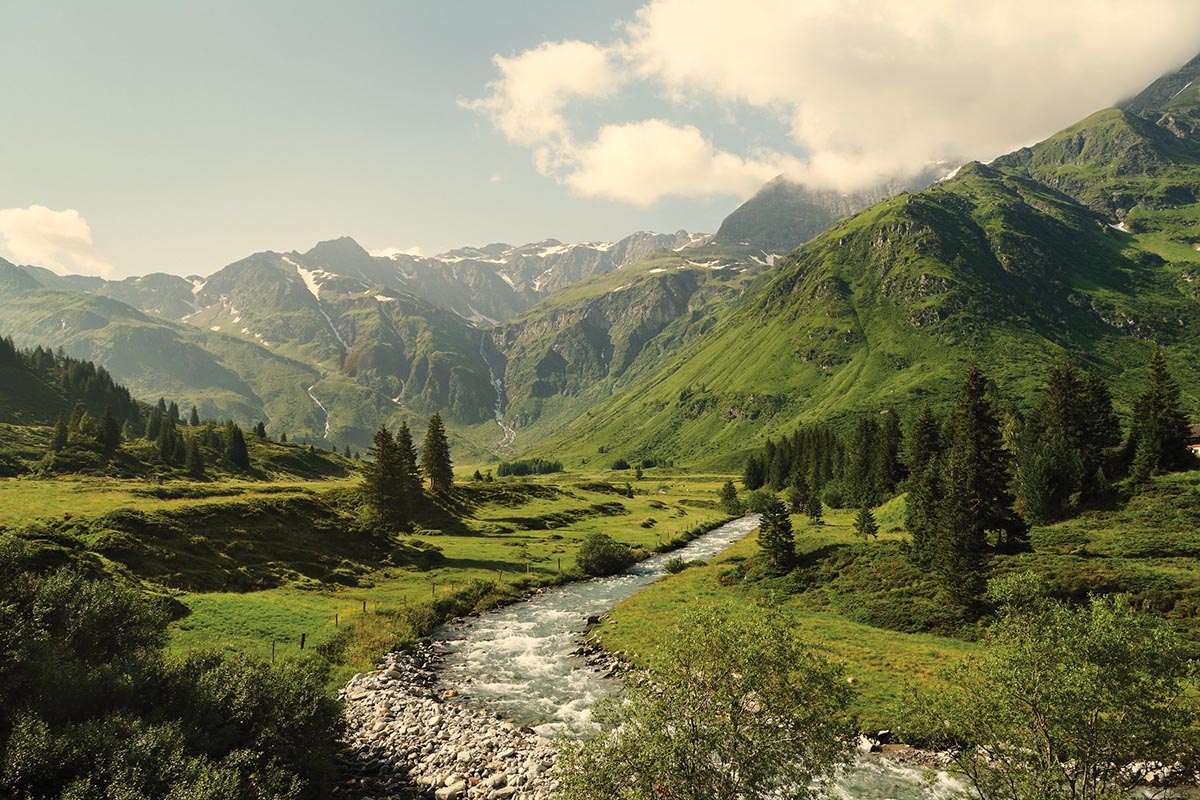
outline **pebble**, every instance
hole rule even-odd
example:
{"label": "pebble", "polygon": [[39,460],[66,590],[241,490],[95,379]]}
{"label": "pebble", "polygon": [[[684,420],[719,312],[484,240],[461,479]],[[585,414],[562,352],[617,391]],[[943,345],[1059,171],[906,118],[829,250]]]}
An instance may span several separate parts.
{"label": "pebble", "polygon": [[390,792],[404,786],[436,800],[546,800],[559,785],[554,770],[559,756],[552,742],[497,716],[449,701],[456,693],[437,686],[436,654],[427,646],[410,653],[390,653],[383,658],[374,672],[355,675],[339,694],[345,700],[346,742],[362,775],[376,772],[389,778],[380,789]]}

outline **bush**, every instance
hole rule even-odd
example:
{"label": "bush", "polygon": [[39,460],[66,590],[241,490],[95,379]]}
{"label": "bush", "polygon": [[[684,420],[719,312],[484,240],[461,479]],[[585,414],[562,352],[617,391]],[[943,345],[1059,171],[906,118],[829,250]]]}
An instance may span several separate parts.
{"label": "bush", "polygon": [[744,503],[745,508],[750,511],[756,513],[762,513],[771,507],[776,500],[775,493],[767,489],[756,489],[748,494]]}
{"label": "bush", "polygon": [[840,672],[797,638],[794,623],[776,612],[764,610],[740,620],[716,610],[690,614],[663,640],[664,646],[654,661],[650,678],[627,678],[623,700],[600,707],[598,715],[612,730],[582,743],[562,742],[561,798],[568,799],[667,797],[714,800],[784,796],[806,799],[817,795],[815,784],[848,760],[851,728],[845,711],[851,692]]}
{"label": "bush", "polygon": [[612,463],[611,469],[615,471],[629,470],[631,467],[629,462],[623,458],[618,458]]}
{"label": "bush", "polygon": [[670,574],[677,574],[686,569],[690,564],[680,557],[675,557],[665,562],[663,569]]}
{"label": "bush", "polygon": [[589,575],[598,576],[612,575],[623,571],[635,562],[635,556],[629,548],[603,533],[593,533],[586,538],[577,555],[577,566]]}
{"label": "bush", "polygon": [[97,580],[65,568],[48,575],[36,574],[26,550],[13,537],[0,537],[0,753],[0,796],[25,798],[72,797],[206,798],[233,800],[267,797],[327,797],[333,785],[341,722],[338,704],[324,692],[324,675],[307,660],[278,667],[243,657],[230,658],[218,653],[193,654],[181,662],[165,656],[167,613],[162,603],[106,577]]}

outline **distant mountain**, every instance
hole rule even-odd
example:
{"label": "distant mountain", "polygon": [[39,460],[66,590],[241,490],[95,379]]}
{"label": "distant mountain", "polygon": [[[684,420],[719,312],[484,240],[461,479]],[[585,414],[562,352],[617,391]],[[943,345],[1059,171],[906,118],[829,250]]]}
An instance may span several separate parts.
{"label": "distant mountain", "polygon": [[1014,403],[1030,398],[1053,363],[1068,358],[1108,379],[1124,411],[1142,388],[1148,356],[1156,344],[1165,345],[1190,413],[1200,413],[1200,153],[1200,104],[1186,103],[1195,61],[1179,77],[1165,79],[1129,108],[1104,110],[1034,146],[985,164],[972,163],[926,190],[892,197],[832,226],[780,262],[767,280],[718,315],[709,332],[564,427],[542,447],[560,456],[591,459],[598,448],[629,458],[650,456],[729,465],[766,435],[790,432],[800,422],[843,418],[890,408],[912,413],[922,402],[947,403],[953,397],[967,363],[977,360]]}
{"label": "distant mountain", "polygon": [[765,255],[785,255],[838,221],[887,198],[903,192],[923,189],[950,172],[950,165],[936,164],[911,177],[888,180],[868,189],[850,193],[824,189],[814,189],[780,176],[767,183],[756,194],[725,218],[714,238],[716,244],[745,245],[761,249]]}

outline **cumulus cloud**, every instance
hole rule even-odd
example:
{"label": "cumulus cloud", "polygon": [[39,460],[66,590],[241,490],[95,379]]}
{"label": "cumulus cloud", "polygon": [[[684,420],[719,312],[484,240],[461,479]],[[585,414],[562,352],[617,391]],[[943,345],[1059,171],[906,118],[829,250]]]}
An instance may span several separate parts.
{"label": "cumulus cloud", "polygon": [[634,123],[603,126],[593,141],[577,148],[573,168],[564,178],[566,184],[583,196],[603,197],[646,207],[666,195],[701,196],[728,193],[748,195],[782,171],[798,167],[794,160],[777,154],[766,154],[761,158],[745,158],[719,149],[694,126],[681,126],[657,118]]}
{"label": "cumulus cloud", "polygon": [[41,205],[33,205],[27,208],[0,208],[0,250],[10,261],[48,268],[63,273],[95,274],[104,277],[111,276],[113,268],[111,263],[97,254],[94,248],[90,227],[82,215],[74,208],[57,211]]}
{"label": "cumulus cloud", "polygon": [[488,85],[488,94],[480,99],[460,101],[460,106],[485,114],[496,129],[513,142],[532,148],[539,170],[549,174],[569,158],[572,136],[562,110],[569,104],[578,100],[603,98],[618,88],[620,78],[613,65],[609,49],[583,41],[569,40],[561,42],[548,42],[510,58],[496,56],[493,60],[500,74],[498,79]]}
{"label": "cumulus cloud", "polygon": [[393,247],[374,249],[368,251],[371,256],[389,258],[398,255],[408,255],[416,257],[424,257],[423,249],[419,246],[414,246],[407,248],[401,248]]}
{"label": "cumulus cloud", "polygon": [[[496,58],[500,76],[483,98],[463,104],[485,114],[510,141],[530,147],[537,167],[580,193],[644,205],[663,195],[745,194],[751,177],[773,169],[814,185],[852,189],[889,177],[918,171],[932,160],[989,159],[1044,137],[1086,115],[1123,99],[1194,55],[1200,41],[1200,5],[1191,0],[1093,0],[1085,5],[1025,0],[757,0],[732,7],[724,0],[649,0],[611,43],[549,43],[511,58]],[[778,153],[719,151],[697,128],[664,117],[698,112],[779,120],[789,132]],[[609,120],[585,131],[572,129],[572,107],[639,83],[660,94],[665,105],[657,120]]]}

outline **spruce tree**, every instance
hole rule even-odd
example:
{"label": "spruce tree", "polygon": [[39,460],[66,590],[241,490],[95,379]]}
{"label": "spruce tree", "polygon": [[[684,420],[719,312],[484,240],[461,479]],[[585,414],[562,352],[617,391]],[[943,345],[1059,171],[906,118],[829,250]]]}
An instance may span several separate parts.
{"label": "spruce tree", "polygon": [[734,514],[739,513],[741,506],[738,496],[737,490],[732,481],[727,480],[722,486],[718,493],[720,502],[722,509],[728,514]]}
{"label": "spruce tree", "polygon": [[874,483],[874,473],[873,466],[875,458],[874,452],[878,435],[878,427],[874,419],[867,417],[859,419],[846,447],[842,480],[849,503],[857,506],[874,504],[879,501]]}
{"label": "spruce tree", "polygon": [[49,450],[56,452],[60,451],[67,445],[68,439],[68,425],[67,420],[64,414],[60,414],[57,419],[54,429]]}
{"label": "spruce tree", "polygon": [[752,455],[747,458],[743,473],[743,485],[747,491],[752,491],[760,488],[764,485],[765,479],[762,461],[756,455]]}
{"label": "spruce tree", "polygon": [[105,452],[112,453],[120,447],[121,441],[121,429],[119,424],[113,416],[111,406],[107,404],[99,421],[97,441]]}
{"label": "spruce tree", "polygon": [[786,504],[773,496],[762,513],[759,530],[758,541],[769,569],[776,574],[783,574],[790,571],[795,565],[795,547],[792,525]]}
{"label": "spruce tree", "polygon": [[198,427],[200,424],[200,419],[197,408],[194,404],[191,408],[189,419],[189,425],[193,427]]}
{"label": "spruce tree", "polygon": [[905,524],[911,538],[910,560],[918,566],[929,567],[933,561],[941,507],[942,443],[940,426],[929,405],[925,403],[910,429],[906,442],[907,490]]}
{"label": "spruce tree", "polygon": [[448,442],[440,413],[435,413],[430,419],[424,440],[421,458],[421,465],[432,494],[443,495],[449,492],[453,483],[453,473]]}
{"label": "spruce tree", "polygon": [[1130,474],[1134,481],[1140,482],[1159,472],[1181,468],[1189,462],[1186,444],[1188,432],[1187,420],[1181,409],[1179,388],[1169,372],[1162,348],[1156,348],[1150,362],[1150,381],[1147,389],[1134,404],[1134,419],[1129,445],[1133,453],[1133,462]]}
{"label": "spruce tree", "polygon": [[145,439],[149,441],[156,442],[159,438],[163,421],[163,412],[154,407],[149,415],[145,431]]}
{"label": "spruce tree", "polygon": [[873,514],[870,508],[864,505],[860,509],[856,517],[855,524],[855,530],[857,535],[865,541],[869,538],[877,538],[879,531],[879,527]]}
{"label": "spruce tree", "polygon": [[267,434],[264,422],[258,421],[254,427],[254,431],[256,436],[261,439],[266,439]]}
{"label": "spruce tree", "polygon": [[423,494],[423,490],[418,462],[418,456],[410,430],[406,422],[402,421],[398,427],[395,438],[395,442],[398,458],[399,480],[410,509],[415,509],[420,505]]}
{"label": "spruce tree", "polygon": [[186,447],[184,463],[184,468],[189,476],[196,479],[200,479],[204,477],[205,471],[205,467],[197,436],[193,435],[186,436]]}
{"label": "spruce tree", "polygon": [[173,464],[176,460],[176,434],[174,420],[168,415],[162,418],[156,443],[159,457],[164,463]]}
{"label": "spruce tree", "polygon": [[243,470],[249,469],[250,461],[247,447],[242,430],[235,423],[227,422],[225,436],[225,458],[235,468]]}
{"label": "spruce tree", "polygon": [[902,431],[899,416],[893,410],[881,414],[876,443],[873,454],[872,479],[876,495],[876,503],[880,503],[894,495],[904,478],[904,471],[900,456],[902,445]]}
{"label": "spruce tree", "polygon": [[368,462],[364,465],[362,492],[368,506],[379,521],[388,526],[397,527],[403,524],[407,515],[406,498],[402,474],[402,461],[394,437],[384,424],[373,435],[372,446],[368,451]]}
{"label": "spruce tree", "polygon": [[810,490],[808,494],[805,506],[805,513],[811,524],[818,525],[823,525],[823,508],[821,500],[817,492]]}

